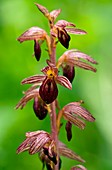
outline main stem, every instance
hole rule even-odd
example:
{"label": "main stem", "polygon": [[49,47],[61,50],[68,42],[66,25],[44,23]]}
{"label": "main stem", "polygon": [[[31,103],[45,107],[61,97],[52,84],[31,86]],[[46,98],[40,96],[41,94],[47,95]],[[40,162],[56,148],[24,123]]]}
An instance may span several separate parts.
{"label": "main stem", "polygon": [[[52,104],[51,102],[51,111],[50,115],[51,123],[51,128],[52,138],[54,139],[56,146],[57,152],[58,154],[58,134],[56,120],[56,111],[55,100]],[[53,37],[51,35],[51,54],[50,59],[53,64],[56,65],[56,50],[55,41]],[[54,170],[58,170],[59,161],[59,157],[57,154],[57,158],[58,162],[57,165],[54,165]]]}

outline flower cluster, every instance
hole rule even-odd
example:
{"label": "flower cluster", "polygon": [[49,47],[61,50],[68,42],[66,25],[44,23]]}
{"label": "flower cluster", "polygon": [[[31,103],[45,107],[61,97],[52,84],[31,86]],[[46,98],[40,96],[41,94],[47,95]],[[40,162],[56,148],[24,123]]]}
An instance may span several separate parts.
{"label": "flower cluster", "polygon": [[[60,9],[49,12],[45,7],[39,4],[35,4],[38,8],[48,20],[50,28],[50,35],[48,35],[46,31],[36,26],[30,28],[21,35],[16,39],[21,43],[28,40],[34,40],[34,55],[37,61],[39,61],[41,57],[41,45],[45,40],[48,49],[48,53],[49,59],[46,60],[47,66],[41,69],[42,74],[39,74],[31,76],[22,80],[21,84],[31,84],[32,86],[25,92],[23,97],[16,106],[16,109],[21,108],[22,110],[29,100],[33,100],[33,109],[36,116],[39,120],[43,120],[49,113],[51,124],[51,133],[46,132],[42,130],[33,132],[26,132],[26,138],[18,148],[16,153],[20,153],[24,151],[29,151],[29,154],[39,153],[39,157],[43,164],[43,169],[45,165],[48,170],[60,170],[62,162],[60,157],[63,156],[76,160],[80,162],[85,162],[81,157],[71,150],[63,143],[58,139],[58,135],[62,125],[61,120],[63,117],[66,121],[65,129],[66,131],[68,141],[72,140],[72,124],[80,128],[80,129],[84,129],[86,125],[84,120],[94,122],[95,118],[91,114],[91,113],[80,105],[84,102],[82,101],[76,102],[72,102],[67,104],[62,108],[59,107],[58,98],[58,89],[57,84],[59,84],[71,90],[72,90],[72,83],[74,79],[75,75],[75,71],[76,67],[91,71],[96,72],[96,68],[95,68],[90,64],[98,64],[95,60],[86,54],[75,49],[68,50],[61,55],[57,60],[55,55],[56,47],[59,41],[67,50],[69,48],[70,37],[69,33],[74,34],[86,34],[86,31],[76,28],[76,24],[63,20],[58,20],[55,24],[55,19],[57,18],[61,11]],[[86,170],[85,166],[79,165],[74,166],[70,170],[75,170],[77,169],[82,170]],[[59,71],[60,67],[62,69],[63,75],[59,75]],[[56,107],[58,111],[56,115]]]}

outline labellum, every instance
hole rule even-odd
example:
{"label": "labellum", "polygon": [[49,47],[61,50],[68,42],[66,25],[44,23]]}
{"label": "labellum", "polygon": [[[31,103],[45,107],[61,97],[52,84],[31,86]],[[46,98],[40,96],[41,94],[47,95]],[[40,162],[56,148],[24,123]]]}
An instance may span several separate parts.
{"label": "labellum", "polygon": [[[47,170],[53,170],[52,164],[48,163],[46,163]],[[60,158],[59,159],[59,170],[61,169],[61,164],[62,162]]]}
{"label": "labellum", "polygon": [[33,108],[35,115],[39,118],[37,119],[43,120],[47,115],[48,110],[44,107],[46,107],[46,104],[40,99],[36,97],[34,100],[33,107]]}
{"label": "labellum", "polygon": [[48,151],[45,147],[44,150],[43,150],[45,155],[47,155],[50,160],[56,165],[57,163],[56,156],[55,152],[54,155],[52,157],[50,156]]}
{"label": "labellum", "polygon": [[40,43],[39,45],[38,41],[34,40],[34,54],[36,58],[37,61],[39,61],[41,56],[41,52]]}
{"label": "labellum", "polygon": [[63,77],[64,75],[67,79],[68,77],[68,80],[72,83],[73,80],[75,76],[75,71],[74,66],[66,65],[64,66],[63,67]]}
{"label": "labellum", "polygon": [[51,79],[47,77],[46,78],[43,82],[41,86],[40,85],[39,93],[43,101],[47,104],[49,104],[53,102],[57,97],[58,93],[58,89],[56,83],[53,78]]}
{"label": "labellum", "polygon": [[66,127],[65,128],[67,133],[67,137],[68,141],[70,141],[72,137],[72,126],[71,122],[68,121],[66,124]]}
{"label": "labellum", "polygon": [[50,164],[46,163],[46,166],[47,170],[53,170],[52,164]]}
{"label": "labellum", "polygon": [[67,33],[65,29],[58,29],[58,39],[63,46],[68,49],[69,45],[70,37]]}

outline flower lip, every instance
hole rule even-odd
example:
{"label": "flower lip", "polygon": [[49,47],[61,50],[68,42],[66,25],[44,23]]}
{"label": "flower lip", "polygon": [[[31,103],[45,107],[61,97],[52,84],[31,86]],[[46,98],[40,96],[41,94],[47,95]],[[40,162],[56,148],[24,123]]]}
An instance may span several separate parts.
{"label": "flower lip", "polygon": [[66,65],[62,65],[63,72],[63,76],[64,76],[69,79],[70,83],[71,81],[71,84],[74,79],[75,75],[75,71],[74,66]]}
{"label": "flower lip", "polygon": [[43,82],[41,86],[40,85],[39,93],[43,101],[48,104],[52,103],[57,97],[58,95],[58,90],[55,80],[52,78],[46,77],[46,78]]}
{"label": "flower lip", "polygon": [[39,95],[39,97],[35,97],[34,99],[33,108],[35,115],[37,116],[39,120],[43,120],[47,115],[48,112],[47,107],[46,105],[40,97]]}
{"label": "flower lip", "polygon": [[39,61],[41,56],[41,50],[40,45],[38,41],[34,40],[34,54],[36,58],[37,61]]}

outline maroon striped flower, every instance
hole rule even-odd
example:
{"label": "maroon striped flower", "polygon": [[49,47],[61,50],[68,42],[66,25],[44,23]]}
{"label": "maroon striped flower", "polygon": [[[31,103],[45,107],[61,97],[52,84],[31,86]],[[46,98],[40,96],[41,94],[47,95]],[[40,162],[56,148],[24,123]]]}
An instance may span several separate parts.
{"label": "maroon striped flower", "polygon": [[44,165],[45,163],[48,170],[53,170],[54,165],[56,165],[58,160],[57,160],[58,158],[57,153],[59,156],[59,170],[61,167],[61,163],[60,156],[63,156],[71,159],[76,160],[83,163],[84,162],[85,162],[82,158],[70,149],[63,143],[59,141],[58,142],[58,151],[57,149],[55,141],[52,139],[52,135],[49,134],[49,133],[42,130],[39,131],[29,132],[26,133],[26,138],[20,145],[17,149],[17,154],[21,153],[25,151],[28,151],[30,155],[32,155],[38,153],[40,158]]}
{"label": "maroon striped flower", "polygon": [[36,26],[32,27],[27,30],[16,39],[21,43],[25,41],[33,40],[34,42],[34,55],[36,58],[38,62],[40,59],[41,54],[41,50],[40,45],[44,42],[42,41],[46,41],[48,48],[49,55],[51,53],[50,48],[50,42],[49,38],[50,39],[46,31]]}
{"label": "maroon striped flower", "polygon": [[51,34],[55,37],[57,37],[59,41],[64,47],[68,49],[69,45],[70,37],[68,33],[75,34],[86,34],[86,31],[80,29],[74,28],[76,27],[74,23],[69,22],[65,20],[58,20],[54,26],[53,27],[51,31]]}
{"label": "maroon striped flower", "polygon": [[58,69],[51,63],[49,62],[51,61],[47,61],[48,65],[47,67],[46,65],[46,67],[42,69],[42,73],[43,71],[44,75],[38,75],[32,76],[23,80],[22,83],[23,84],[30,84],[41,83],[39,90],[39,94],[42,99],[46,104],[50,104],[51,103],[57,98],[58,94],[58,92],[57,83],[69,89],[72,89],[72,86],[69,80],[64,76],[59,76],[58,73]]}
{"label": "maroon striped flower", "polygon": [[[58,115],[61,115],[61,117],[63,116],[66,121],[67,119],[67,122],[65,128],[67,133],[67,137],[68,141],[70,141],[72,137],[72,124],[76,126],[81,129],[84,129],[86,125],[84,121],[82,119],[86,120],[90,122],[94,122],[95,120],[95,119],[90,112],[80,105],[84,102],[82,100],[78,102],[72,102],[66,105],[60,110]],[[59,120],[58,118],[58,122],[60,122]],[[60,119],[60,116],[59,117]]]}
{"label": "maroon striped flower", "polygon": [[[57,68],[59,68],[61,65],[62,69],[64,64],[66,67],[66,65],[72,68],[73,67],[77,67],[82,68],[86,70],[89,70],[95,72],[97,71],[96,68],[94,68],[91,64],[90,66],[90,62],[92,64],[98,64],[95,60],[88,55],[84,53],[79,51],[76,49],[73,49],[69,50],[63,53],[63,54],[58,60],[57,64]],[[69,74],[69,72],[65,71],[68,72],[65,74]]]}
{"label": "maroon striped flower", "polygon": [[36,116],[37,118],[38,116],[38,119],[42,120],[47,116],[48,110],[49,110],[47,105],[46,104],[41,98],[39,94],[39,89],[34,86],[32,86],[32,87],[25,92],[24,91],[25,95],[23,97],[16,106],[16,109],[20,108],[23,109],[27,103],[29,101],[33,99],[34,100],[33,107],[34,112]]}

